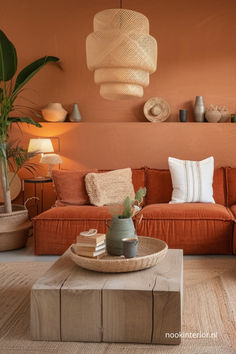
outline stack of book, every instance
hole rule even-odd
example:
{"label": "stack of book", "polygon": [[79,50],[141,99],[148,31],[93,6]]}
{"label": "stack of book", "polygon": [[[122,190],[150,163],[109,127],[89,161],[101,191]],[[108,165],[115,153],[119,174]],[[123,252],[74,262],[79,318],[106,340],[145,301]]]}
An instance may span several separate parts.
{"label": "stack of book", "polygon": [[76,251],[77,255],[94,258],[100,256],[104,254],[106,250],[105,243],[105,234],[100,234],[98,233],[92,236],[83,236],[81,235],[77,236]]}

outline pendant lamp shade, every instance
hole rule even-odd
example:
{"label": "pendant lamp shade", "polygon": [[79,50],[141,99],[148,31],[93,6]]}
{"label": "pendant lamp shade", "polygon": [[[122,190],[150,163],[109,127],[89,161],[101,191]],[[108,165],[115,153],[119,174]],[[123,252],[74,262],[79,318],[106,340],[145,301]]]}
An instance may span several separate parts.
{"label": "pendant lamp shade", "polygon": [[146,16],[140,13],[131,10],[121,9],[109,9],[97,13],[94,18],[94,32],[87,37],[86,42],[87,65],[90,71],[94,71],[94,80],[96,84],[100,85],[100,95],[107,99],[117,100],[143,96],[143,87],[149,86],[149,74],[155,72],[157,59],[157,43],[155,39],[149,35],[149,22]]}

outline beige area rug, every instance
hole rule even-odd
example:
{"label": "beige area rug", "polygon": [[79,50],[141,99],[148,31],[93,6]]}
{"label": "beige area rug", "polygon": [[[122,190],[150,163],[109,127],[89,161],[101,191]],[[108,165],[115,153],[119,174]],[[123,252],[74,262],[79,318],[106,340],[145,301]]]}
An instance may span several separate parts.
{"label": "beige area rug", "polygon": [[160,353],[181,354],[206,354],[210,353],[219,354],[236,354],[236,257],[224,257],[184,259],[184,302],[183,333],[217,333],[217,338],[208,339],[202,338],[183,339],[181,345],[177,346],[144,345],[136,344],[80,343],[58,342],[35,342],[30,340],[29,327],[29,315],[30,289],[33,284],[49,267],[52,263],[0,263],[0,354],[17,353],[27,354],[42,353],[48,354],[53,353],[75,353],[82,354],[86,353],[105,354],[144,354]]}

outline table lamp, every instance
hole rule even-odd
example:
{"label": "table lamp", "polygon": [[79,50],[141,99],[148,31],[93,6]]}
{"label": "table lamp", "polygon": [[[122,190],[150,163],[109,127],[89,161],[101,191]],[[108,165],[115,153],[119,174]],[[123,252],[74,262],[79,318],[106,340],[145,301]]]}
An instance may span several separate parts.
{"label": "table lamp", "polygon": [[[47,177],[51,177],[51,173],[53,168],[55,164],[59,164],[62,163],[62,158],[58,155],[53,153],[54,149],[50,138],[32,138],[29,143],[28,150],[28,152],[33,152],[38,151],[36,152],[41,153],[41,156],[40,163],[44,163],[49,165],[48,168]],[[52,153],[50,154],[44,154],[46,153]]]}
{"label": "table lamp", "polygon": [[41,157],[40,163],[47,164],[48,164],[48,171],[46,176],[51,178],[52,176],[52,171],[55,165],[57,164],[61,164],[62,162],[62,161],[61,157],[57,154],[46,154]]}

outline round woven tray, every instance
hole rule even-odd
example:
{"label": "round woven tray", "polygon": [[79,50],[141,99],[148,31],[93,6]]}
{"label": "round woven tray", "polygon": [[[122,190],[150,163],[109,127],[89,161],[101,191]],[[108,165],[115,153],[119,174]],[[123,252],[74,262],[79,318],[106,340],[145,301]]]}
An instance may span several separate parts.
{"label": "round woven tray", "polygon": [[77,255],[74,250],[74,245],[71,246],[70,251],[70,255],[72,260],[77,264],[83,268],[99,272],[113,272],[117,273],[122,272],[128,272],[140,270],[148,268],[154,266],[158,263],[163,260],[167,252],[168,248],[167,244],[163,241],[155,238],[139,236],[138,239],[138,250],[137,257],[128,259],[123,256],[115,256],[105,255],[100,258],[92,258],[80,256]]}

